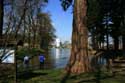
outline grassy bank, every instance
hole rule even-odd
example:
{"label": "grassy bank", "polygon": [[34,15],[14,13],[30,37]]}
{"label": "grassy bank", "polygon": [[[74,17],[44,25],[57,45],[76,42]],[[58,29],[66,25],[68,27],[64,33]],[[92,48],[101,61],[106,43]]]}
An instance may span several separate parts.
{"label": "grassy bank", "polygon": [[51,70],[39,70],[26,73],[24,74],[26,75],[22,75],[18,77],[18,83],[124,83],[125,81],[125,73],[120,74],[116,74],[115,77],[112,73],[106,72],[99,72],[101,71],[92,73],[86,73],[78,75],[74,75],[66,76],[65,75],[64,71],[61,69],[53,69]]}

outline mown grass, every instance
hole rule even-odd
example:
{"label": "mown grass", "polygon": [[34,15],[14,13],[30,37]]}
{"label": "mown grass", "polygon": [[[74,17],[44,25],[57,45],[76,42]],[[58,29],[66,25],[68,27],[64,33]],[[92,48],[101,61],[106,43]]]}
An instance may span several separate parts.
{"label": "mown grass", "polygon": [[12,75],[5,75],[7,76],[3,75],[1,78],[0,76],[0,83],[14,83],[15,82],[13,73]]}
{"label": "mown grass", "polygon": [[59,83],[60,80],[64,74],[63,75],[63,70],[61,69],[53,69],[51,70],[38,70],[26,73],[25,74],[18,77],[18,82],[21,83]]}
{"label": "mown grass", "polygon": [[106,72],[94,72],[81,74],[77,75],[73,74],[69,76],[66,76],[66,79],[65,76],[66,75],[63,70],[64,69],[54,69],[50,70],[38,70],[26,73],[24,74],[26,75],[22,75],[18,77],[18,83],[125,83],[125,73],[120,74],[116,74],[115,77],[112,73]]}

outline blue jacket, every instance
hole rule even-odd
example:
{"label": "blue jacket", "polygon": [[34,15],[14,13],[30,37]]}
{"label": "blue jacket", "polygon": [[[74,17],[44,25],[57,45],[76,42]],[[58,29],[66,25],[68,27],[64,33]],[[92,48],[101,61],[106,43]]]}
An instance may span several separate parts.
{"label": "blue jacket", "polygon": [[40,54],[39,59],[40,62],[44,62],[45,58],[42,54],[41,56]]}

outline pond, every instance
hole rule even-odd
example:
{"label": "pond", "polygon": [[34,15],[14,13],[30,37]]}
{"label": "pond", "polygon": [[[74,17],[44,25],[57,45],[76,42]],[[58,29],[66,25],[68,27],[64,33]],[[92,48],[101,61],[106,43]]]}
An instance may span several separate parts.
{"label": "pond", "polygon": [[[45,65],[46,68],[64,68],[67,64],[69,60],[70,54],[70,49],[66,48],[51,48],[49,51],[48,55],[44,55],[46,56]],[[13,51],[12,49],[8,51],[8,49],[5,57],[8,56],[4,61],[3,59],[3,63],[14,63],[14,50]],[[37,66],[35,67],[39,68],[39,61],[38,56],[36,56],[30,60],[30,66],[32,67]],[[106,59],[102,57],[101,57],[97,59],[97,63],[100,64],[101,64],[105,65],[106,63]],[[89,56],[90,60],[94,57]],[[23,63],[21,62],[22,63],[18,65],[18,66],[22,65],[23,67]],[[0,50],[0,55],[2,51],[3,50]]]}
{"label": "pond", "polygon": [[[45,54],[45,61],[44,68],[47,69],[64,68],[68,62],[70,55],[70,49],[66,48],[62,49],[64,48],[51,48],[48,53],[49,54]],[[29,66],[34,69],[38,69],[40,67],[39,60],[39,56],[34,56],[34,57],[30,59],[30,63]],[[18,68],[20,69],[21,68],[22,70],[23,66],[23,62],[22,61],[18,63]]]}
{"label": "pond", "polygon": [[62,49],[63,48],[52,48],[49,53],[50,53],[50,57],[52,57],[53,65],[54,68],[64,68],[68,62],[70,55],[70,49],[66,48]]}

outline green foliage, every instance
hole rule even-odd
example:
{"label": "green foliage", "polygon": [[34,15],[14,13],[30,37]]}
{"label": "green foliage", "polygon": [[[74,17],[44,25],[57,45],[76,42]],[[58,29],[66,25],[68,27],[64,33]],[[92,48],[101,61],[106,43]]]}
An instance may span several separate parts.
{"label": "green foliage", "polygon": [[24,56],[29,55],[29,50],[27,48],[23,48],[18,50],[17,49],[16,55],[17,53],[17,58],[22,59],[23,59]]}
{"label": "green foliage", "polygon": [[95,25],[97,21],[98,21],[101,16],[100,11],[101,13],[101,7],[98,1],[99,0],[88,0],[88,1],[87,5],[88,3],[87,7],[88,6],[87,10],[88,8],[87,12],[88,22],[88,27]]}
{"label": "green foliage", "polygon": [[[104,35],[105,36],[110,35],[113,39],[114,40],[118,41],[119,40],[115,40],[117,39],[121,36],[123,36],[124,28],[123,29],[124,25],[124,18],[125,20],[124,16],[125,14],[124,10],[125,6],[123,4],[123,0],[107,0],[109,1],[103,0],[88,0],[88,10],[87,14],[88,20],[88,28],[91,34],[92,34],[92,38],[98,42],[104,43],[105,41]],[[105,18],[111,18],[110,22],[111,20],[113,23],[112,25],[104,24],[102,24],[102,23],[104,19]],[[118,44],[114,42],[114,45]],[[106,23],[106,20],[105,21]]]}
{"label": "green foliage", "polygon": [[65,12],[72,4],[73,0],[60,0],[61,1],[61,5],[63,8]]}
{"label": "green foliage", "polygon": [[36,48],[32,48],[31,50],[30,48],[30,54],[33,55],[38,55],[36,54],[41,53],[46,52],[44,50]]}
{"label": "green foliage", "polygon": [[36,16],[38,17],[39,29],[38,33],[40,34],[38,34],[40,38],[40,47],[43,49],[48,49],[48,48],[53,40],[54,40],[55,36],[54,31],[55,33],[55,30],[53,26],[51,21],[50,16],[48,13],[40,13]]}
{"label": "green foliage", "polygon": [[33,49],[26,48],[22,48],[18,50],[17,49],[16,55],[17,53],[17,59],[21,59],[22,60],[24,56],[28,55],[30,58],[34,56],[38,55],[38,53],[43,53],[44,51],[44,50],[37,48],[31,48]]}
{"label": "green foliage", "polygon": [[43,1],[48,3],[48,0],[45,0]]}

